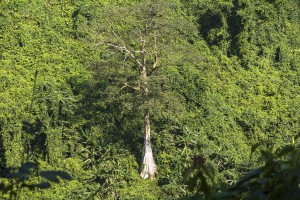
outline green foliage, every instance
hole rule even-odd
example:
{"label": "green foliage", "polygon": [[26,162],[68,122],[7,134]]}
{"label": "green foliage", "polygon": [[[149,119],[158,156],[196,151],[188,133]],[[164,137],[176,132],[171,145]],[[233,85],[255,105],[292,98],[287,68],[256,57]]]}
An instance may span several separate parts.
{"label": "green foliage", "polygon": [[292,145],[287,145],[282,148],[277,150],[273,153],[269,151],[262,151],[261,158],[264,162],[264,165],[261,167],[253,170],[246,174],[234,187],[230,188],[226,191],[220,193],[216,195],[217,198],[222,199],[297,199],[300,193],[299,184],[299,147]]}
{"label": "green foliage", "polygon": [[[71,176],[67,173],[63,171],[53,171],[55,170],[47,171],[38,171],[38,167],[35,163],[31,162],[27,162],[18,167],[12,167],[4,168],[1,174],[1,179],[0,190],[4,196],[3,197],[8,199],[8,195],[11,200],[14,196],[14,199],[20,199],[21,194],[23,189],[27,189],[31,191],[37,188],[43,189],[47,189],[51,186],[49,182],[59,183],[60,182],[59,178],[67,180],[71,180]],[[40,177],[38,179],[35,177]]]}
{"label": "green foliage", "polygon": [[[173,0],[169,1],[155,0],[75,0],[71,1],[11,0],[0,2],[0,162],[1,175],[6,170],[14,177],[1,176],[2,189],[7,189],[14,196],[20,188],[18,199],[181,199],[185,198],[240,199],[296,199],[299,192],[299,152],[296,136],[299,132],[300,100],[300,52],[299,0]],[[142,181],[138,173],[143,147],[143,112],[146,107],[150,108],[153,153],[158,169],[158,178],[154,181]],[[140,39],[144,39],[148,66],[157,65],[156,70],[149,67],[147,72],[149,89],[147,100],[143,97],[141,74],[136,62],[126,51],[121,51],[112,46],[126,47],[136,58],[143,59],[139,51],[144,47]],[[68,173],[74,179],[66,181],[60,178],[57,184],[40,173],[51,170]],[[189,168],[192,158],[201,155],[206,163]],[[24,171],[29,161],[37,163],[37,169]],[[40,184],[47,180],[51,186],[45,191]],[[7,192],[3,198],[10,198]]]}
{"label": "green foliage", "polygon": [[[300,191],[299,186],[299,143],[295,144],[294,138],[292,145],[286,145],[273,152],[266,150],[261,150],[260,159],[263,163],[261,166],[247,173],[241,177],[239,181],[230,186],[225,184],[216,184],[215,179],[217,176],[214,168],[212,164],[208,162],[206,162],[202,155],[195,156],[193,159],[192,165],[187,169],[184,175],[184,180],[190,189],[195,190],[196,194],[194,197],[202,199],[297,199]],[[251,154],[260,146],[258,145],[253,146]]]}

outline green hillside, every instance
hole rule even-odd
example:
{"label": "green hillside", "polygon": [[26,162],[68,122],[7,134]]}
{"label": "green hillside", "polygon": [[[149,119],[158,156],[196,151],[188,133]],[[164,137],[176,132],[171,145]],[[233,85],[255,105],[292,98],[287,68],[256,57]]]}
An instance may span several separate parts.
{"label": "green hillside", "polygon": [[[114,199],[154,199],[250,199],[298,199],[300,195],[300,155],[299,151],[300,117],[300,0],[295,0],[1,0],[0,6],[0,199],[32,200],[37,199]],[[149,148],[153,157],[147,157]]]}

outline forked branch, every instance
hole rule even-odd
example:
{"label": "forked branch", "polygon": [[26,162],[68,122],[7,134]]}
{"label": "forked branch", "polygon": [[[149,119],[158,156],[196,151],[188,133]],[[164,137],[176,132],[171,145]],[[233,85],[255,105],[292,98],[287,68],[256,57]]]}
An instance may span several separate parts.
{"label": "forked branch", "polygon": [[130,51],[127,47],[123,46],[120,46],[109,43],[106,43],[106,45],[109,45],[107,46],[112,47],[122,52],[124,52],[128,55],[141,67],[143,67],[142,63],[138,60],[138,58],[132,53],[136,51]]}
{"label": "forked branch", "polygon": [[125,81],[124,86],[122,86],[120,90],[121,90],[127,87],[132,89],[136,91],[141,91],[141,90],[140,86],[134,87],[135,86],[131,86],[126,82]]}

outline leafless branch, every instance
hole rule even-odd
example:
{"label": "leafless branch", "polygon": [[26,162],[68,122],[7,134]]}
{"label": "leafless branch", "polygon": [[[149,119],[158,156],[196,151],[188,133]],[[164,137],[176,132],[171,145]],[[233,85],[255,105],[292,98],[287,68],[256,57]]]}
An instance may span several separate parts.
{"label": "leafless branch", "polygon": [[150,26],[151,28],[152,26],[152,30],[154,28],[155,30],[156,26],[153,27],[154,23],[155,25],[154,21],[156,17],[154,17],[150,20],[147,20],[145,27],[146,30],[151,30]]}
{"label": "leafless branch", "polygon": [[141,50],[142,54],[142,63],[143,67],[146,67],[146,55],[145,44],[145,40],[143,39],[141,40],[142,46]]}
{"label": "leafless branch", "polygon": [[162,68],[162,66],[158,66],[154,68],[153,67],[149,74],[151,76],[157,69]]}
{"label": "leafless branch", "polygon": [[143,41],[142,32],[140,29],[138,29],[140,37],[140,40]]}
{"label": "leafless branch", "polygon": [[119,40],[120,39],[114,31],[112,28],[112,32],[115,37]]}
{"label": "leafless branch", "polygon": [[108,43],[105,44],[108,45],[110,47],[112,47],[122,52],[124,52],[130,56],[140,67],[144,66],[142,64],[138,59],[133,53],[134,51],[133,52],[129,50],[128,49],[127,47],[123,46],[124,47]]}
{"label": "leafless branch", "polygon": [[119,90],[121,90],[127,87],[134,89],[136,91],[140,91],[141,89],[139,85],[136,87],[134,87],[127,84],[129,83],[125,82],[123,87],[121,87],[121,89]]}
{"label": "leafless branch", "polygon": [[159,60],[157,53],[156,51],[154,61],[152,68],[153,70],[157,68],[158,66],[157,67]]}
{"label": "leafless branch", "polygon": [[123,62],[123,67],[125,70],[125,63],[127,58],[127,54],[125,54]]}
{"label": "leafless branch", "polygon": [[155,56],[154,54],[154,62],[152,67],[152,71],[154,71],[158,66],[159,59],[157,49],[157,38],[155,35],[154,42],[155,54],[154,52]]}

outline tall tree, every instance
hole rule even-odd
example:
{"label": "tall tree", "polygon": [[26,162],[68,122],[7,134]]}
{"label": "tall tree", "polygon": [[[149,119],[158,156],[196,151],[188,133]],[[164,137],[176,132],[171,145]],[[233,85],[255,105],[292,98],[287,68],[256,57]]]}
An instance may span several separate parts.
{"label": "tall tree", "polygon": [[[187,59],[184,55],[187,51],[189,44],[187,38],[192,40],[195,30],[187,16],[184,15],[179,1],[174,0],[166,2],[162,1],[147,1],[119,8],[108,6],[103,9],[102,20],[99,27],[103,37],[101,44],[105,45],[107,48],[102,54],[102,59],[106,65],[114,68],[114,73],[118,72],[119,89],[127,92],[135,96],[135,104],[139,104],[143,109],[144,123],[144,151],[142,159],[142,167],[140,175],[143,179],[154,179],[157,172],[157,168],[154,161],[150,137],[151,133],[150,118],[157,113],[155,103],[165,97],[157,92],[165,89],[163,78],[167,68],[183,62]],[[168,92],[176,98],[170,91],[163,91]]]}

